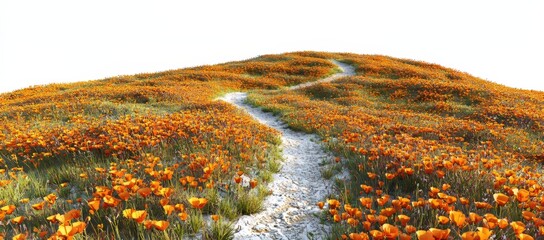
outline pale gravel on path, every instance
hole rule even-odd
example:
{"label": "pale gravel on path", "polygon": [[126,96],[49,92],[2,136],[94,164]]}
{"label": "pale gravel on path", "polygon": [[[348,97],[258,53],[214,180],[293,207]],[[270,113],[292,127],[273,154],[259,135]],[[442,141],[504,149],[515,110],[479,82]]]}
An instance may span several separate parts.
{"label": "pale gravel on path", "polygon": [[[328,227],[320,223],[319,217],[314,216],[320,212],[316,206],[317,202],[324,200],[332,186],[332,181],[322,179],[319,163],[325,159],[329,159],[333,157],[324,151],[316,135],[293,131],[277,117],[244,103],[248,94],[239,92],[232,92],[219,99],[230,103],[245,111],[261,123],[280,131],[282,143],[284,161],[280,172],[274,175],[274,180],[267,186],[272,190],[272,194],[265,199],[263,212],[241,217],[235,225],[235,229],[239,230],[235,235],[235,239],[321,239],[327,235]],[[352,66],[332,60],[344,71],[320,80],[291,87],[288,89],[297,89],[313,85],[322,82],[329,82],[342,77],[354,75],[354,70]]]}

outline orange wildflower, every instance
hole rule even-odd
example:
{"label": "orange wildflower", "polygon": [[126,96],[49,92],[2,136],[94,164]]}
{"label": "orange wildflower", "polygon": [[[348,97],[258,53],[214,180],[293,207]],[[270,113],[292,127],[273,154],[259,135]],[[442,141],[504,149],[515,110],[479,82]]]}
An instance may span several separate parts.
{"label": "orange wildflower", "polygon": [[450,211],[449,213],[449,217],[451,221],[452,221],[460,228],[462,228],[465,224],[466,217],[462,212],[458,211]]}
{"label": "orange wildflower", "polygon": [[25,217],[23,216],[20,216],[16,217],[12,219],[11,218],[11,223],[16,224],[20,224],[24,221]]}
{"label": "orange wildflower", "polygon": [[461,235],[461,239],[464,240],[479,240],[479,237],[477,233],[473,231],[467,231],[469,232],[465,232]]}
{"label": "orange wildflower", "polygon": [[406,226],[410,219],[411,218],[406,215],[398,215],[397,217],[399,221],[400,221],[402,226]]}
{"label": "orange wildflower", "polygon": [[509,198],[508,196],[501,193],[497,193],[493,195],[494,199],[498,206],[503,206],[507,204],[509,200]]}
{"label": "orange wildflower", "polygon": [[386,239],[396,239],[400,232],[398,228],[392,225],[385,223],[387,224],[383,224],[380,228],[384,234]]}
{"label": "orange wildflower", "polygon": [[256,179],[252,179],[251,181],[250,179],[250,186],[251,188],[255,188],[257,185],[257,180]]}
{"label": "orange wildflower", "polygon": [[531,236],[527,234],[521,233],[522,234],[518,234],[517,236],[519,239],[520,240],[533,240],[535,239]]}
{"label": "orange wildflower", "polygon": [[94,201],[90,201],[89,200],[88,205],[91,210],[97,211],[99,209],[100,205],[100,200],[92,200]]}
{"label": "orange wildflower", "polygon": [[339,208],[337,207],[341,204],[340,203],[338,200],[334,199],[329,199],[328,201],[327,199],[328,206],[329,204],[329,209],[334,209]]}
{"label": "orange wildflower", "polygon": [[445,224],[449,223],[450,219],[448,217],[442,216],[438,216],[438,222],[441,224]]}
{"label": "orange wildflower", "polygon": [[45,201],[40,202],[42,203],[33,204],[32,207],[34,210],[42,210],[45,204]]}
{"label": "orange wildflower", "polygon": [[151,188],[145,187],[147,188],[142,188],[138,189],[137,193],[142,197],[145,198],[151,194],[152,192]]}
{"label": "orange wildflower", "polygon": [[317,205],[320,209],[323,209],[324,205],[324,202],[318,202]]}
{"label": "orange wildflower", "polygon": [[13,236],[12,240],[25,240],[27,239],[27,235],[22,233],[21,233],[19,234],[18,234],[14,236]]}
{"label": "orange wildflower", "polygon": [[488,228],[482,227],[478,227],[478,231],[477,234],[480,240],[488,240],[491,235],[493,231],[489,230]]}
{"label": "orange wildflower", "polygon": [[171,205],[165,205],[163,206],[163,210],[164,210],[166,215],[170,215],[175,209],[175,207]]}
{"label": "orange wildflower", "polygon": [[208,200],[204,198],[199,198],[193,197],[188,200],[190,204],[191,204],[193,208],[201,209],[207,204]]}
{"label": "orange wildflower", "polygon": [[12,214],[15,210],[16,209],[15,205],[8,205],[6,206],[5,206],[1,208],[0,209],[1,212],[3,212],[8,215]]}
{"label": "orange wildflower", "polygon": [[429,231],[422,230],[418,230],[417,232],[416,230],[416,235],[418,239],[419,240],[435,240],[433,233]]}
{"label": "orange wildflower", "polygon": [[518,235],[524,232],[525,230],[525,224],[523,224],[523,223],[519,221],[514,221],[516,222],[511,222],[510,224],[512,228],[515,233],[516,234]]}
{"label": "orange wildflower", "polygon": [[178,214],[178,216],[182,221],[186,221],[188,218],[188,214],[186,212],[182,212]]}
{"label": "orange wildflower", "polygon": [[52,193],[43,198],[46,201],[50,204],[54,204],[57,198],[58,197],[54,194]]}
{"label": "orange wildflower", "polygon": [[514,194],[516,198],[519,202],[525,202],[529,200],[529,198],[530,192],[524,189],[519,189],[515,188],[513,189],[512,189]]}

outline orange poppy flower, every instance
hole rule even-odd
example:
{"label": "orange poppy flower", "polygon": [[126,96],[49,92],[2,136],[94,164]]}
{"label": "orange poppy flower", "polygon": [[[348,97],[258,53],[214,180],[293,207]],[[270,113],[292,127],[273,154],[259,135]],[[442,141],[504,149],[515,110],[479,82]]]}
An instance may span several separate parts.
{"label": "orange poppy flower", "polygon": [[188,218],[188,214],[186,212],[182,212],[178,214],[178,216],[182,221],[186,221]]}
{"label": "orange poppy flower", "polygon": [[169,198],[171,196],[174,191],[172,188],[168,188],[164,187],[159,189],[157,195],[160,196],[161,196],[165,198]]}
{"label": "orange poppy flower", "polygon": [[416,232],[417,229],[415,227],[411,225],[407,225],[404,229],[406,233],[411,234],[415,232]]}
{"label": "orange poppy flower", "polygon": [[360,185],[360,186],[362,190],[366,193],[369,193],[373,191],[373,188],[370,186],[363,184]]}
{"label": "orange poppy flower", "polygon": [[431,232],[436,239],[448,239],[449,235],[451,231],[450,229],[442,230],[443,229],[431,228],[430,227],[429,232]]}
{"label": "orange poppy flower", "polygon": [[175,209],[175,207],[171,205],[165,205],[163,206],[163,210],[164,210],[166,215],[170,215]]}
{"label": "orange poppy flower", "polygon": [[56,223],[59,221],[56,219],[56,215],[52,215],[50,217],[49,215],[46,219],[50,222],[52,223]]}
{"label": "orange poppy flower", "polygon": [[339,216],[341,215],[335,214],[333,217],[334,222],[339,222],[343,219]]}
{"label": "orange poppy flower", "polygon": [[506,195],[501,193],[497,193],[493,195],[494,199],[498,206],[503,206],[507,204],[509,200],[509,197]]}
{"label": "orange poppy flower", "polygon": [[235,183],[240,184],[242,180],[243,179],[239,176],[235,176],[234,179]]}
{"label": "orange poppy flower", "polygon": [[104,197],[103,196],[104,206],[109,207],[116,207],[120,202],[120,200],[110,195],[108,195]]}
{"label": "orange poppy flower", "polygon": [[347,218],[346,222],[353,227],[356,227],[359,223],[359,221],[355,219],[350,217],[351,218]]}
{"label": "orange poppy flower", "polygon": [[329,204],[329,209],[335,209],[339,207],[340,203],[338,200],[334,199],[329,199],[328,201],[327,199],[328,206]]}
{"label": "orange poppy flower", "polygon": [[385,208],[380,211],[380,215],[382,215],[388,217],[392,216],[396,211],[394,208]]}
{"label": "orange poppy flower", "polygon": [[324,205],[324,202],[318,202],[317,205],[320,209],[323,209]]}
{"label": "orange poppy flower", "polygon": [[530,191],[523,189],[519,189],[515,188],[513,189],[512,189],[514,194],[516,198],[519,202],[525,202],[529,200]]}
{"label": "orange poppy flower", "polygon": [[360,201],[362,206],[366,208],[370,209],[372,204],[372,199],[370,198],[360,198],[359,201]]}
{"label": "orange poppy flower", "polygon": [[167,229],[169,224],[170,226],[170,223],[166,221],[153,221],[153,228],[154,226],[156,230],[157,228],[157,230],[162,231],[166,230],[166,227]]}
{"label": "orange poppy flower", "polygon": [[398,239],[401,240],[411,240],[412,238],[411,236],[405,233],[400,233]]}
{"label": "orange poppy flower", "polygon": [[479,240],[479,237],[476,232],[472,231],[467,231],[469,232],[465,232],[461,235],[461,239],[464,240]]}
{"label": "orange poppy flower", "polygon": [[394,174],[390,173],[386,173],[385,175],[386,179],[391,180],[395,178],[397,176]]}
{"label": "orange poppy flower", "polygon": [[145,198],[151,194],[152,192],[151,188],[145,187],[147,188],[141,188],[137,190],[137,192],[141,197]]}
{"label": "orange poppy flower", "polygon": [[520,239],[518,240],[533,240],[535,239],[531,236],[523,233],[519,234],[516,236]]}
{"label": "orange poppy flower", "polygon": [[211,217],[214,222],[217,222],[219,220],[220,216],[218,215],[212,215]]}
{"label": "orange poppy flower", "polygon": [[372,230],[369,232],[373,239],[384,239],[385,235],[384,233],[378,230]]}
{"label": "orange poppy flower", "polygon": [[445,224],[449,223],[450,219],[448,217],[442,216],[438,216],[438,222],[441,224]]}
{"label": "orange poppy flower", "polygon": [[33,209],[38,210],[42,210],[45,204],[45,201],[40,202],[42,203],[33,204],[32,207]]}
{"label": "orange poppy flower", "polygon": [[26,240],[27,238],[26,234],[20,233],[22,234],[18,234],[12,237],[14,238],[11,239],[16,240]]}
{"label": "orange poppy flower", "polygon": [[507,219],[503,218],[498,220],[498,224],[499,228],[503,229],[509,226],[507,225],[509,224]]}
{"label": "orange poppy flower", "polygon": [[70,225],[64,225],[62,224],[58,227],[57,234],[64,237],[71,237],[77,233],[77,229],[75,229]]}
{"label": "orange poppy flower", "polygon": [[520,234],[524,232],[525,230],[525,224],[523,224],[523,223],[519,221],[514,221],[516,222],[511,222],[510,224],[512,228],[515,233],[516,234]]}
{"label": "orange poppy flower", "polygon": [[489,209],[493,208],[489,203],[483,202],[474,202],[477,209]]}
{"label": "orange poppy flower", "polygon": [[535,217],[537,216],[533,213],[529,211],[522,211],[522,216],[525,220],[530,221]]}
{"label": "orange poppy flower", "polygon": [[388,217],[382,215],[378,215],[378,221],[380,225],[386,223],[384,222],[388,221]]}
{"label": "orange poppy flower", "polygon": [[418,239],[419,240],[435,240],[435,239],[432,232],[423,230],[419,230],[415,232]]}
{"label": "orange poppy flower", "polygon": [[363,226],[363,230],[364,228],[367,232],[371,229],[371,225],[372,223],[368,221],[364,221],[360,224]]}
{"label": "orange poppy flower", "polygon": [[58,197],[54,194],[52,193],[43,198],[46,201],[50,204],[54,204],[57,198]]}
{"label": "orange poppy flower", "polygon": [[180,212],[185,210],[185,208],[184,204],[176,204],[175,206],[176,210],[180,211]]}
{"label": "orange poppy flower", "polygon": [[396,239],[400,232],[398,228],[390,224],[386,224],[388,223],[384,224],[380,227],[380,228],[384,234],[387,240],[388,239]]}
{"label": "orange poppy flower", "polygon": [[370,239],[368,235],[365,233],[350,233],[349,236],[350,240],[368,240]]}
{"label": "orange poppy flower", "polygon": [[74,222],[72,225],[72,226],[77,233],[83,233],[85,231],[86,223],[81,221],[77,221],[79,222]]}
{"label": "orange poppy flower", "polygon": [[153,228],[153,225],[154,221],[150,220],[144,220],[142,224],[144,225],[145,229],[149,230]]}
{"label": "orange poppy flower", "polygon": [[401,215],[403,214],[397,216],[397,217],[399,221],[400,221],[402,226],[406,226],[410,219],[411,218],[406,215]]}
{"label": "orange poppy flower", "polygon": [[492,231],[487,228],[483,227],[477,227],[478,230],[477,234],[480,240],[487,240],[491,236],[493,231]]}
{"label": "orange poppy flower", "polygon": [[97,211],[99,209],[100,205],[100,200],[92,200],[94,201],[89,201],[88,204],[89,208],[94,211]]}
{"label": "orange poppy flower", "polygon": [[458,211],[450,211],[449,213],[449,217],[451,221],[452,221],[460,228],[461,228],[465,225],[466,217],[462,212]]}
{"label": "orange poppy flower", "polygon": [[469,218],[470,222],[474,224],[478,223],[483,220],[483,219],[484,218],[479,215],[473,212],[470,212],[469,214]]}
{"label": "orange poppy flower", "polygon": [[133,219],[138,223],[142,223],[145,219],[147,215],[147,212],[144,210],[136,210],[138,211],[133,211],[131,214],[131,218]]}
{"label": "orange poppy flower", "polygon": [[1,208],[0,207],[0,211],[4,212],[5,214],[9,215],[13,213],[15,211],[16,207],[15,205],[9,205],[5,206]]}
{"label": "orange poppy flower", "polygon": [[190,204],[191,204],[193,208],[201,209],[207,204],[208,200],[204,198],[199,198],[193,197],[188,200]]}
{"label": "orange poppy flower", "polygon": [[383,206],[389,201],[389,198],[386,194],[386,196],[378,198],[376,200],[378,204],[378,205]]}
{"label": "orange poppy flower", "polygon": [[81,217],[81,211],[76,209],[72,209],[74,210],[71,210],[64,214],[65,220],[66,221],[72,221],[70,220],[75,219]]}
{"label": "orange poppy flower", "polygon": [[256,187],[258,182],[257,181],[256,179],[252,179],[251,181],[250,179],[250,186],[251,188],[255,188]]}
{"label": "orange poppy flower", "polygon": [[16,217],[12,219],[11,218],[11,223],[16,224],[20,224],[24,221],[25,217],[23,216],[20,216]]}
{"label": "orange poppy flower", "polygon": [[129,218],[130,219],[132,215],[132,213],[136,210],[134,209],[124,209],[122,213],[125,218]]}

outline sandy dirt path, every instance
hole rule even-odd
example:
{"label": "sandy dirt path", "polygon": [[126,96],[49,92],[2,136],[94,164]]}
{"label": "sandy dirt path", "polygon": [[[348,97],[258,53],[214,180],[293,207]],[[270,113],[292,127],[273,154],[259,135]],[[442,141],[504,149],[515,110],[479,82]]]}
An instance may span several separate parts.
{"label": "sandy dirt path", "polygon": [[[333,182],[322,178],[319,164],[325,159],[329,159],[333,157],[323,150],[317,135],[293,131],[277,117],[244,103],[248,94],[239,92],[232,92],[219,99],[230,103],[245,111],[261,123],[276,129],[282,133],[282,145],[284,161],[280,172],[274,175],[274,180],[267,186],[273,193],[264,201],[264,210],[256,214],[241,217],[234,226],[238,231],[234,239],[321,239],[327,235],[328,227],[320,223],[319,217],[314,216],[320,212],[316,205],[318,201],[323,201],[331,189]],[[298,89],[322,82],[330,82],[342,77],[354,75],[354,70],[352,66],[333,60],[333,62],[341,68],[343,72],[335,74],[323,79],[290,87],[290,89]]]}

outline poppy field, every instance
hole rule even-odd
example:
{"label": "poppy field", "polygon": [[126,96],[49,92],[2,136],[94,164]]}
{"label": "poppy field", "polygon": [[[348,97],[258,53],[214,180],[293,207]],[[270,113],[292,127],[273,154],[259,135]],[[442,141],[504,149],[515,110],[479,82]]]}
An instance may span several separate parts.
{"label": "poppy field", "polygon": [[[331,224],[331,239],[536,239],[544,237],[544,190],[542,184],[542,165],[544,158],[544,93],[510,88],[479,79],[462,72],[432,64],[383,56],[311,52],[298,52],[276,55],[265,55],[249,60],[154,73],[145,73],[77,83],[37,86],[0,95],[0,239],[178,239],[185,237],[208,239],[231,239],[235,231],[233,223],[238,217],[260,211],[263,201],[270,192],[266,185],[281,167],[280,133],[259,123],[233,106],[215,99],[225,93],[235,91],[249,91],[249,103],[276,114],[293,129],[320,135],[325,148],[338,157],[324,161],[323,177],[334,178],[336,174],[348,173],[349,178],[336,180],[335,192],[312,207],[323,209],[318,217]],[[355,66],[356,75],[295,90],[286,87],[326,77],[338,71],[331,58]]]}
{"label": "poppy field", "polygon": [[544,197],[542,183],[542,163],[544,159],[544,92],[518,90],[485,81],[458,71],[431,64],[383,56],[342,54],[306,53],[306,56],[333,58],[355,66],[358,74],[329,83],[323,83],[292,91],[254,91],[249,97],[250,102],[278,115],[294,129],[319,134],[327,148],[339,157],[322,164],[330,166],[323,175],[330,177],[343,171],[350,172],[347,180],[336,179],[338,193],[316,204],[323,210],[322,218],[333,224],[332,239],[516,239],[539,239],[544,237]]}
{"label": "poppy field", "polygon": [[279,168],[279,134],[274,130],[258,123],[229,104],[213,99],[228,91],[254,89],[272,89],[309,81],[331,74],[335,65],[326,60],[293,55],[271,55],[239,62],[154,73],[120,77],[70,84],[56,84],[34,87],[0,95],[0,208],[0,239],[178,239],[188,235],[210,239],[228,239],[233,233],[231,221],[242,215],[259,211],[268,190],[265,185]]}

